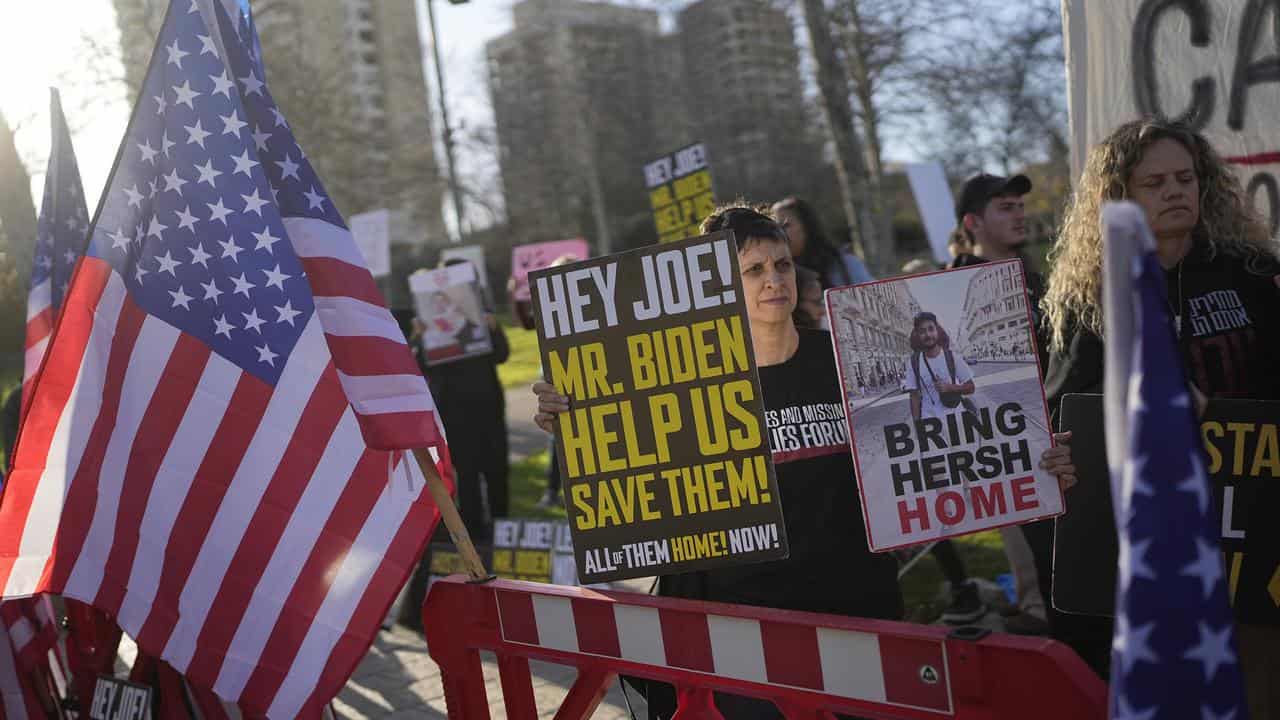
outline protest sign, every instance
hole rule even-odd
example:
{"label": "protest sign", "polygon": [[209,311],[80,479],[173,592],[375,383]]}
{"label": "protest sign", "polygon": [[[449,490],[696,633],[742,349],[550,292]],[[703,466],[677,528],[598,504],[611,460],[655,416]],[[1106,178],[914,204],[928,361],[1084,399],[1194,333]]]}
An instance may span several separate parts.
{"label": "protest sign", "polygon": [[1146,115],[1183,119],[1205,135],[1223,157],[1233,164],[1253,201],[1275,232],[1280,219],[1280,127],[1273,121],[1280,113],[1280,75],[1274,71],[1273,3],[1262,0],[1067,0],[1064,4],[1074,176],[1079,176],[1087,150],[1123,123]]}
{"label": "protest sign", "polygon": [[732,235],[724,232],[534,272],[530,275],[541,357],[549,381],[570,398],[570,411],[559,414],[556,442],[579,576],[584,583],[703,569],[783,558],[788,550],[770,450],[766,441],[761,394]]}
{"label": "protest sign", "polygon": [[952,257],[948,247],[950,235],[956,224],[954,203],[950,186],[940,162],[906,164],[905,168],[918,211],[925,227],[934,260],[940,263],[947,263]]}
{"label": "protest sign", "polygon": [[[1051,444],[1021,261],[1014,260],[829,290],[827,300],[864,509],[869,545],[875,552],[1061,514],[1062,498],[1055,478],[1037,468],[1039,457]],[[868,384],[894,387],[888,392],[868,390]]]}
{"label": "protest sign", "polygon": [[391,213],[387,208],[349,216],[349,226],[358,247],[368,266],[373,277],[383,277],[390,273],[390,237]]}
{"label": "protest sign", "polygon": [[519,302],[526,302],[530,300],[530,293],[528,281],[528,275],[531,271],[547,267],[556,259],[566,255],[571,256],[577,261],[586,260],[590,254],[587,243],[583,238],[571,239],[528,244],[512,247],[512,300]]}
{"label": "protest sign", "polygon": [[[1275,508],[1267,496],[1267,485],[1280,482],[1280,402],[1214,399],[1201,421],[1201,433],[1217,511],[1220,515],[1220,541],[1230,594],[1237,618],[1242,622],[1280,626],[1280,543],[1275,542]],[[1054,603],[1064,611],[1107,616],[1114,613],[1116,561],[1118,550],[1104,444],[1098,441],[1104,416],[1101,395],[1075,395],[1064,398],[1062,411],[1063,429],[1073,431],[1072,454],[1080,482],[1068,494],[1073,510],[1058,520],[1055,540]]]}
{"label": "protest sign", "polygon": [[418,317],[424,325],[422,345],[428,365],[441,364],[492,352],[493,346],[485,316],[484,305],[475,267],[469,264],[460,264],[441,268],[418,270],[408,278]]}
{"label": "protest sign", "polygon": [[645,179],[660,241],[664,243],[696,236],[700,222],[714,210],[715,204],[710,165],[705,145],[696,142],[644,165]]}
{"label": "protest sign", "polygon": [[117,679],[112,677],[103,675],[98,678],[95,685],[93,697],[89,699],[87,716],[91,720],[149,720],[152,716],[153,692],[150,687]]}
{"label": "protest sign", "polygon": [[[577,585],[577,574],[568,522],[563,520],[548,520],[505,518],[494,520],[493,540],[490,545],[477,546],[487,567],[496,575],[503,578],[561,585]],[[431,545],[429,566],[431,579],[465,571],[456,549],[449,543],[436,543]]]}

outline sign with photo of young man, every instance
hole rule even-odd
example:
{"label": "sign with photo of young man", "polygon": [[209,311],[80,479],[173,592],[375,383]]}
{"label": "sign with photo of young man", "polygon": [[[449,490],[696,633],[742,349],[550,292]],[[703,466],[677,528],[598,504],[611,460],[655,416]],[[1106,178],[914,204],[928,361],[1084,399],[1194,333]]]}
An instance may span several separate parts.
{"label": "sign with photo of young man", "polygon": [[[849,423],[870,548],[880,551],[1058,515],[1064,510],[1061,492],[1054,477],[1037,469],[1038,459],[1052,444],[1021,262],[1012,260],[829,290],[827,302]],[[898,390],[867,392],[867,377],[895,383]]]}

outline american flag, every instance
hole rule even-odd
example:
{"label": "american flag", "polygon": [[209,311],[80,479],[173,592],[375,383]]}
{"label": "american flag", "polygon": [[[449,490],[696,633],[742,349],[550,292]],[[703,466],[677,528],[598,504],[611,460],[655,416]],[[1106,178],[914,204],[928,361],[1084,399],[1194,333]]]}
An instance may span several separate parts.
{"label": "american flag", "polygon": [[[22,407],[25,412],[34,380],[45,354],[59,308],[66,293],[75,264],[86,246],[89,223],[82,183],[58,91],[51,88],[50,115],[52,142],[47,166],[29,289],[22,396]],[[42,680],[64,672],[57,655],[51,664],[49,652],[58,644],[58,629],[47,597],[34,597],[0,603],[0,640],[7,638],[0,654],[8,656],[0,660],[0,691],[6,718],[37,717],[44,713],[30,701],[38,695],[49,698],[55,690]]]}
{"label": "american flag", "polygon": [[175,0],[169,8],[139,98],[73,280],[19,439],[15,467],[0,505],[0,586],[6,596],[55,591],[105,610],[148,652],[253,716],[314,717],[346,682],[439,519],[416,465],[400,448],[429,447],[447,458],[429,391],[345,226],[263,83],[262,75],[218,2],[212,19],[196,1]]}
{"label": "american flag", "polygon": [[65,696],[68,680],[55,615],[48,597],[42,596],[0,603],[0,668],[0,718],[7,720],[20,720],[46,717],[42,705]]}
{"label": "american flag", "polygon": [[25,409],[34,377],[40,368],[57,313],[65,296],[75,264],[86,246],[89,222],[80,174],[57,90],[51,88],[51,108],[52,144],[46,172],[42,204],[39,217],[28,299],[23,388],[23,405]]}
{"label": "american flag", "polygon": [[1201,718],[1243,720],[1247,714],[1221,555],[1214,527],[1212,497],[1185,373],[1181,364],[1168,309],[1165,275],[1154,254],[1154,243],[1139,207],[1126,203],[1106,206],[1102,217],[1106,235],[1106,379],[1108,445],[1126,450],[1112,458],[1112,481],[1120,543],[1117,608],[1112,661],[1111,718],[1122,719]]}

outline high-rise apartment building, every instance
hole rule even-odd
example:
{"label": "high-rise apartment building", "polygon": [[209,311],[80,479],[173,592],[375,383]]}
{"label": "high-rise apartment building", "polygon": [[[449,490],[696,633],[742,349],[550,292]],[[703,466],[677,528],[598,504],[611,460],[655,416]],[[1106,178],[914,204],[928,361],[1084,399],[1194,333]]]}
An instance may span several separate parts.
{"label": "high-rise apartment building", "polygon": [[793,24],[786,12],[767,0],[698,0],[680,12],[677,19],[687,86],[688,112],[709,150],[716,192],[721,199],[741,196],[764,202],[802,191],[805,177],[816,175],[821,164],[819,151],[811,136],[815,123],[806,110]]}
{"label": "high-rise apartment building", "polygon": [[489,73],[508,216],[519,240],[543,240],[585,234],[600,248],[620,249],[653,242],[656,235],[641,172],[645,162],[693,142],[707,143],[716,194],[721,200],[740,196],[762,201],[805,190],[803,178],[820,176],[822,161],[811,135],[814,122],[805,114],[798,53],[790,18],[767,0],[699,0],[679,13],[675,33],[661,34],[656,12],[604,3],[575,0],[525,0],[514,7],[514,29],[488,44]]}
{"label": "high-rise apartment building", "polygon": [[[392,241],[410,244],[446,242],[441,201],[445,186],[436,160],[414,0],[273,0],[269,3],[254,4],[270,88],[341,211],[347,215],[383,207],[404,211],[410,219]],[[115,0],[127,80],[134,89],[139,85],[169,0]]]}
{"label": "high-rise apartment building", "polygon": [[625,246],[627,229],[651,224],[641,169],[655,145],[654,115],[662,110],[655,107],[653,61],[659,31],[658,15],[652,11],[574,0],[525,0],[514,7],[514,28],[488,44],[487,53],[507,213],[512,231],[521,240],[545,240],[587,234],[601,251]]}

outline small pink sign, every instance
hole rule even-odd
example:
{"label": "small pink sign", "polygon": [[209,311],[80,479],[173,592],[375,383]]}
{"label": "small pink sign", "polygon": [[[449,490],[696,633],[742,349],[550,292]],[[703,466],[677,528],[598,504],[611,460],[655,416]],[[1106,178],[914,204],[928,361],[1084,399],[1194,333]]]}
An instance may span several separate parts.
{"label": "small pink sign", "polygon": [[512,251],[512,276],[514,280],[512,298],[517,301],[529,301],[531,297],[528,282],[528,275],[530,271],[547,267],[558,258],[565,255],[573,256],[575,262],[587,259],[590,253],[587,242],[580,238],[528,244],[514,247]]}

